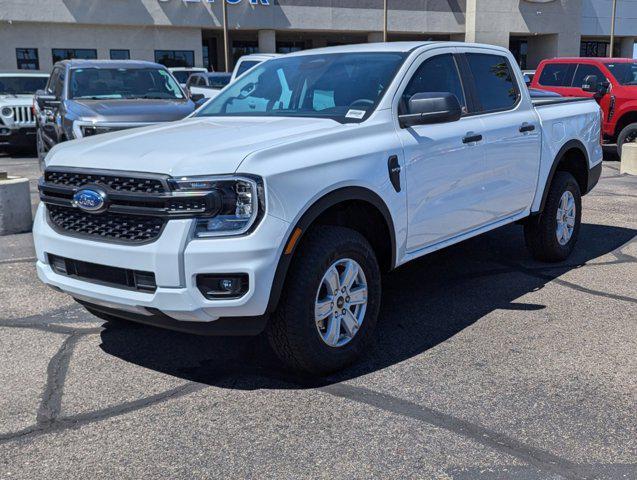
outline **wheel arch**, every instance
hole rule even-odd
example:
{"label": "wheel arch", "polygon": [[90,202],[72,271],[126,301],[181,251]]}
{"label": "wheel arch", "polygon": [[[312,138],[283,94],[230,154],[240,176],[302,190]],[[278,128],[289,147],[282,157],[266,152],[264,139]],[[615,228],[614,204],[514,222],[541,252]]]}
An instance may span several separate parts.
{"label": "wheel arch", "polygon": [[[393,220],[388,207],[379,195],[365,187],[351,186],[336,189],[326,194],[317,200],[307,208],[293,226],[285,240],[285,244],[277,265],[268,303],[267,312],[276,310],[291,262],[298,247],[302,242],[305,235],[312,226],[318,224],[332,224],[346,226],[355,230],[364,235],[371,244],[377,254],[382,257],[378,259],[382,271],[392,270],[396,264],[396,237]],[[364,208],[372,217],[361,216],[351,217],[352,212]],[[366,222],[365,219],[382,221],[381,228],[375,223]],[[355,218],[359,219],[351,225],[344,222]],[[389,239],[389,243],[382,241],[383,237]],[[366,232],[364,225],[371,227]]]}
{"label": "wheel arch", "polygon": [[630,110],[622,112],[617,120],[615,128],[615,138],[619,137],[620,134],[625,127],[632,123],[637,123],[637,102],[635,102]]}
{"label": "wheel arch", "polygon": [[574,139],[565,143],[558,152],[554,160],[544,186],[540,207],[537,213],[543,212],[548,195],[550,186],[557,171],[564,171],[573,174],[579,185],[583,196],[590,191],[589,166],[589,158],[587,150],[583,143],[578,140]]}

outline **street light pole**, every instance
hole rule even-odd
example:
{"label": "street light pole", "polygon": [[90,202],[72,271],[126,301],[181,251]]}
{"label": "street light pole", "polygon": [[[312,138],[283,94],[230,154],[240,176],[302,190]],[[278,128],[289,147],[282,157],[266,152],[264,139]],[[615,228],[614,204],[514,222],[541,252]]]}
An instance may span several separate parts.
{"label": "street light pole", "polygon": [[383,41],[386,42],[388,41],[388,0],[384,0],[384,10],[383,14],[384,20],[383,37]]}
{"label": "street light pole", "polygon": [[610,57],[612,58],[614,55],[615,32],[615,28],[617,0],[613,0],[612,5],[611,31],[610,34]]}
{"label": "street light pole", "polygon": [[223,31],[224,56],[225,66],[225,71],[230,73],[229,54],[229,43],[228,24],[228,20],[226,0],[222,0]]}

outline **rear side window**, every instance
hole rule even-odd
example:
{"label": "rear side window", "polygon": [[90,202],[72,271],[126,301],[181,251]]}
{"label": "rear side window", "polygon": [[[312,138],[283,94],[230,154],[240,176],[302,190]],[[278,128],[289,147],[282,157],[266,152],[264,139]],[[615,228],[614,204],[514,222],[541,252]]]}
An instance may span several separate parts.
{"label": "rear side window", "polygon": [[590,75],[595,75],[599,83],[606,80],[605,76],[598,67],[593,65],[583,64],[579,64],[576,71],[572,82],[572,86],[577,88],[581,88],[584,83],[585,78]]}
{"label": "rear side window", "polygon": [[463,109],[467,106],[464,93],[457,66],[453,57],[451,54],[442,54],[426,60],[416,71],[405,90],[402,97],[403,105],[406,105],[410,98],[417,93],[423,93],[438,92],[443,93],[448,92],[455,95]]}
{"label": "rear side window", "polygon": [[480,112],[486,112],[510,109],[516,105],[519,99],[519,90],[512,70],[506,57],[500,55],[468,53],[466,57],[475,82],[477,98],[480,104],[479,109]]}
{"label": "rear side window", "polygon": [[570,87],[573,79],[576,65],[574,64],[566,64],[552,63],[544,66],[538,81],[540,85],[562,87]]}

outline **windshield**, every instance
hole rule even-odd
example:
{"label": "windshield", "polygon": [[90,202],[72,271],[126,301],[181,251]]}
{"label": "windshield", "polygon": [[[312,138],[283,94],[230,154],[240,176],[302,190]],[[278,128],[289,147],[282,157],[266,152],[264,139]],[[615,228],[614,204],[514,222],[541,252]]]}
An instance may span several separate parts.
{"label": "windshield", "polygon": [[201,109],[197,116],[296,116],[330,118],[342,122],[364,120],[375,108],[405,58],[405,53],[343,53],[335,54],[293,56],[264,62],[233,83]]}
{"label": "windshield", "polygon": [[185,84],[192,73],[195,73],[199,71],[187,70],[180,70],[178,71],[173,71],[172,73],[179,83]]}
{"label": "windshield", "polygon": [[220,89],[224,87],[229,84],[230,80],[230,74],[220,74],[218,75],[210,75],[207,77],[208,79],[209,86]]}
{"label": "windshield", "polygon": [[69,98],[74,99],[181,99],[185,97],[180,88],[168,71],[154,68],[79,68],[71,71],[69,90]]}
{"label": "windshield", "polygon": [[623,63],[612,63],[606,64],[607,67],[620,85],[637,85],[637,62],[633,63],[629,62]]}
{"label": "windshield", "polygon": [[0,79],[0,94],[34,94],[37,90],[44,89],[48,80],[48,77],[36,77],[16,76],[6,77],[2,76]]}

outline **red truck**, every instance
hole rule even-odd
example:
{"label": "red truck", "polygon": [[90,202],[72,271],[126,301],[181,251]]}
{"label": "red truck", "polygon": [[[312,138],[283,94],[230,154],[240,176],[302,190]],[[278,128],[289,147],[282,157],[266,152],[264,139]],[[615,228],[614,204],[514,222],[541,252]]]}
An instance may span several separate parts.
{"label": "red truck", "polygon": [[530,87],[555,92],[565,96],[578,97],[587,96],[596,98],[603,111],[603,127],[604,143],[617,143],[618,152],[621,156],[621,148],[624,143],[637,140],[637,60],[624,58],[558,58],[541,61]]}

